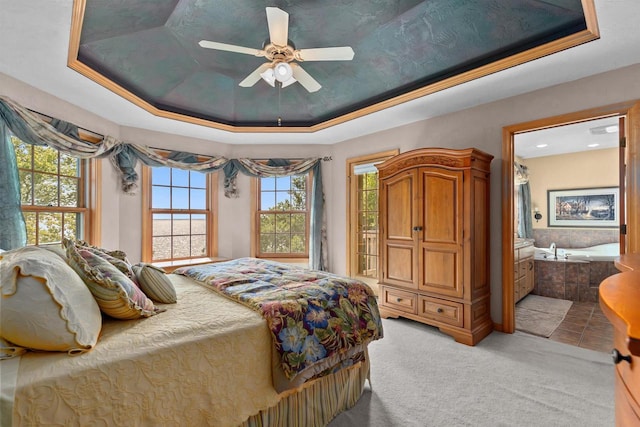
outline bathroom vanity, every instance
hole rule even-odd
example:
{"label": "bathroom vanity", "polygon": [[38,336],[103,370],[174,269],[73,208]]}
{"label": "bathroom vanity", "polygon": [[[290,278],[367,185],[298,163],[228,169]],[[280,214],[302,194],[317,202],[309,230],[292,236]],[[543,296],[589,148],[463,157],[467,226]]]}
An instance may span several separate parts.
{"label": "bathroom vanity", "polygon": [[615,390],[616,426],[640,426],[640,254],[621,255],[615,266],[623,272],[606,278],[599,286],[600,304],[603,312],[614,327],[614,347],[612,354],[615,365]]}
{"label": "bathroom vanity", "polygon": [[514,246],[514,303],[516,303],[527,295],[533,291],[535,282],[534,254],[535,254],[534,242],[530,239],[517,239]]}

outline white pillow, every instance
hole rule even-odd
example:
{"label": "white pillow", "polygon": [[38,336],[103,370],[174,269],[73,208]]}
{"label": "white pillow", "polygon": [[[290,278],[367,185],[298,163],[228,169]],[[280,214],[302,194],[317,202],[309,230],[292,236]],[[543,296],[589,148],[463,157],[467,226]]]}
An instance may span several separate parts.
{"label": "white pillow", "polygon": [[102,326],[102,319],[99,307],[91,293],[82,280],[68,264],[58,255],[48,250],[36,247],[25,247],[0,254],[0,268],[2,304],[0,310],[0,336],[15,345],[38,350],[57,351],[66,351],[72,354],[84,352],[95,346]]}

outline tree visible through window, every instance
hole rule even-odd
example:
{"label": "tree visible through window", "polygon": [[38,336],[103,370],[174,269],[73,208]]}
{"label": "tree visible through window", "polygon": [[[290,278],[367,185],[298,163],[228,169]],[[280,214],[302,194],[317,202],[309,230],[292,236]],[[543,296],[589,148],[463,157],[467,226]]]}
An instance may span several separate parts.
{"label": "tree visible through window", "polygon": [[357,183],[357,196],[358,201],[357,214],[357,228],[358,240],[356,249],[357,253],[357,274],[366,277],[376,278],[378,266],[378,175],[376,170],[372,170],[356,175]]}
{"label": "tree visible through window", "polygon": [[299,176],[277,177],[267,177],[259,178],[258,199],[258,251],[257,256],[270,257],[308,257],[308,203],[309,175],[303,175]]}
{"label": "tree visible through window", "polygon": [[348,215],[347,219],[348,241],[347,251],[348,255],[348,274],[372,283],[378,277],[378,248],[379,244],[378,237],[379,233],[378,202],[378,169],[374,166],[398,154],[399,150],[390,150],[390,151],[352,158],[347,160],[348,179]]}
{"label": "tree visible through window", "polygon": [[27,230],[27,245],[34,245],[61,242],[63,237],[74,239],[84,238],[84,220],[89,211],[86,207],[84,193],[84,182],[86,162],[47,146],[36,146],[24,143],[15,136],[11,136],[15,151],[20,178],[21,202]]}

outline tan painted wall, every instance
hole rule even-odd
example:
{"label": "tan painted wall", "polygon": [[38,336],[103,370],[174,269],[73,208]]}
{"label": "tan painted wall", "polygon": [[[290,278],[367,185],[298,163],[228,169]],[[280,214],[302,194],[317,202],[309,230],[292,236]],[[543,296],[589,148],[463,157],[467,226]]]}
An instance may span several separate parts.
{"label": "tan painted wall", "polygon": [[[120,127],[16,80],[0,74],[0,94],[8,95],[26,107],[67,120],[88,129],[122,138],[128,142],[142,141],[166,148],[189,148],[206,154],[218,149],[230,156],[260,158],[280,156],[284,157],[333,156],[333,161],[323,164],[323,178],[327,211],[330,269],[339,274],[346,272],[346,158],[398,148],[402,152],[421,147],[465,148],[474,146],[495,156],[492,166],[491,199],[491,311],[493,320],[500,323],[502,318],[501,308],[502,294],[501,269],[501,172],[502,128],[509,125],[615,103],[640,98],[640,64],[525,94],[361,137],[333,145],[299,146],[281,146],[249,145],[235,146],[135,129]],[[106,161],[103,170],[103,243],[105,247],[117,247],[126,251],[134,262],[140,259],[140,195],[126,195],[119,191],[117,177],[110,164]],[[240,199],[225,199],[220,190],[219,251],[221,256],[249,256],[249,180],[242,176],[239,181]],[[438,102],[438,93],[429,97],[434,102]]]}
{"label": "tan painted wall", "polygon": [[532,209],[537,206],[544,217],[538,222],[533,221],[533,228],[547,228],[548,221],[547,190],[555,190],[602,187],[613,187],[618,186],[618,149],[612,148],[564,155],[550,156],[526,159],[526,164],[529,170],[529,181],[531,192]]}
{"label": "tan painted wall", "polygon": [[[343,142],[335,146],[333,157],[338,169],[334,169],[333,178],[336,183],[346,183],[345,162],[347,158],[397,148],[402,152],[419,147],[436,147],[465,148],[474,146],[495,156],[491,166],[491,277],[491,312],[493,321],[501,323],[502,319],[502,259],[502,222],[501,207],[502,131],[503,127],[547,117],[550,117],[640,98],[640,63],[633,66],[516,96],[386,131]],[[331,216],[328,224],[331,241],[331,269],[337,272],[346,272],[346,244],[343,239],[346,228],[346,193],[344,184],[334,188],[330,196]]]}

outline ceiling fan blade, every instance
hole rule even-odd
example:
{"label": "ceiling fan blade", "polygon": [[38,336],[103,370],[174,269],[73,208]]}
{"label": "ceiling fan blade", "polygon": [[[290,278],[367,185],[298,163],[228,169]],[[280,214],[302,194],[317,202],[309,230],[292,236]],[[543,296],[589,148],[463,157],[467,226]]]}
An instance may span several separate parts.
{"label": "ceiling fan blade", "polygon": [[297,51],[299,58],[303,61],[323,61],[346,60],[352,60],[354,56],[354,52],[352,48],[348,46],[342,47],[330,47],[326,48],[304,49]]}
{"label": "ceiling fan blade", "polygon": [[261,78],[261,74],[265,71],[271,67],[272,63],[266,63],[261,65],[242,81],[239,84],[239,86],[244,87],[251,87],[257,83]]}
{"label": "ceiling fan blade", "polygon": [[321,87],[321,85],[299,65],[295,63],[290,63],[293,72],[293,76],[308,92],[312,93],[318,91]]}
{"label": "ceiling fan blade", "polygon": [[252,55],[257,56],[264,56],[264,51],[257,49],[250,48],[239,46],[222,43],[209,41],[205,40],[201,40],[199,43],[200,46],[204,48],[219,50]]}
{"label": "ceiling fan blade", "polygon": [[269,31],[270,39],[271,43],[278,46],[288,46],[288,26],[289,14],[281,9],[274,7],[266,7],[266,11]]}

